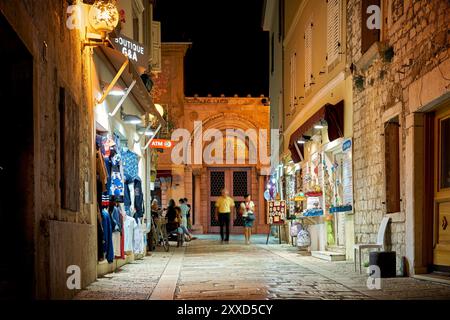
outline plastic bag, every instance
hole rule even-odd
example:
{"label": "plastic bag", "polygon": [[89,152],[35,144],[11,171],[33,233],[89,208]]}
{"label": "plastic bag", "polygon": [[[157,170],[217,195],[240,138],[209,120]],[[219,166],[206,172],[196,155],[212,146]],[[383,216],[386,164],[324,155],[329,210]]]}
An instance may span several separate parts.
{"label": "plastic bag", "polygon": [[297,246],[299,247],[303,247],[310,246],[311,244],[311,238],[309,232],[305,229],[301,229],[303,230],[300,230],[297,236]]}

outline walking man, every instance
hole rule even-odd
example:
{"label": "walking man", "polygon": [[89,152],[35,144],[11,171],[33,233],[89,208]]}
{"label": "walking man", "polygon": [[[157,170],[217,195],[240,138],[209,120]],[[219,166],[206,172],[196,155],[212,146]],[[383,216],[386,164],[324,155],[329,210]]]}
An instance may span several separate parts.
{"label": "walking man", "polygon": [[[230,197],[227,189],[223,189],[221,197],[218,198],[215,204],[215,211],[216,219],[219,221],[220,227],[221,240],[227,242],[229,241],[229,233],[230,225],[231,213],[235,205],[234,200]],[[224,233],[224,226],[225,228],[225,236]]]}

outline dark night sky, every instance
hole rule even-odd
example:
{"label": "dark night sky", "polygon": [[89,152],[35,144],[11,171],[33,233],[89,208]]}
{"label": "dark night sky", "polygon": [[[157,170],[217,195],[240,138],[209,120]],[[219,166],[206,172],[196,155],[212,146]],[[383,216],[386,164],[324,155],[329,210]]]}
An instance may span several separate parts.
{"label": "dark night sky", "polygon": [[209,93],[216,97],[223,93],[228,97],[237,94],[242,97],[250,94],[255,97],[263,94],[268,95],[268,53],[268,33],[263,31],[261,27],[263,0],[229,0],[225,1],[215,0],[156,0],[154,19],[162,23],[162,42],[191,41],[193,45],[186,55],[185,72],[185,95],[190,96],[197,94],[204,97]]}

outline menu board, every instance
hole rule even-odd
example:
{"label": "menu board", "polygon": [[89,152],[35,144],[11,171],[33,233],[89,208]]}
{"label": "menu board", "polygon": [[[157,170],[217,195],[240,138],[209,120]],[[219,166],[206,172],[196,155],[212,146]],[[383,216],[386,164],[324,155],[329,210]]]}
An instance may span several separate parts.
{"label": "menu board", "polygon": [[268,215],[268,223],[271,224],[283,223],[286,218],[286,201],[282,200],[278,201],[269,201],[267,202],[268,210],[267,209]]}

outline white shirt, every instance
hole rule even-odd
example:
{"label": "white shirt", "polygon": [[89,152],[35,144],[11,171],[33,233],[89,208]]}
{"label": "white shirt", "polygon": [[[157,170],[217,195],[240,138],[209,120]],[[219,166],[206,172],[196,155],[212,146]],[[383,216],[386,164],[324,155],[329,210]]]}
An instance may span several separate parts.
{"label": "white shirt", "polygon": [[124,225],[124,251],[129,252],[133,251],[134,228],[136,223],[135,219],[127,215],[125,218]]}
{"label": "white shirt", "polygon": [[135,223],[134,228],[134,236],[133,243],[134,253],[137,254],[143,254],[144,250],[144,243],[143,234],[141,226],[141,223],[138,219],[138,223]]}
{"label": "white shirt", "polygon": [[251,202],[250,200],[249,205],[249,209],[247,212],[247,208],[246,206],[247,202],[242,202],[240,206],[243,212],[243,216],[246,217],[247,217],[249,213],[254,213],[255,206],[252,200]]}

